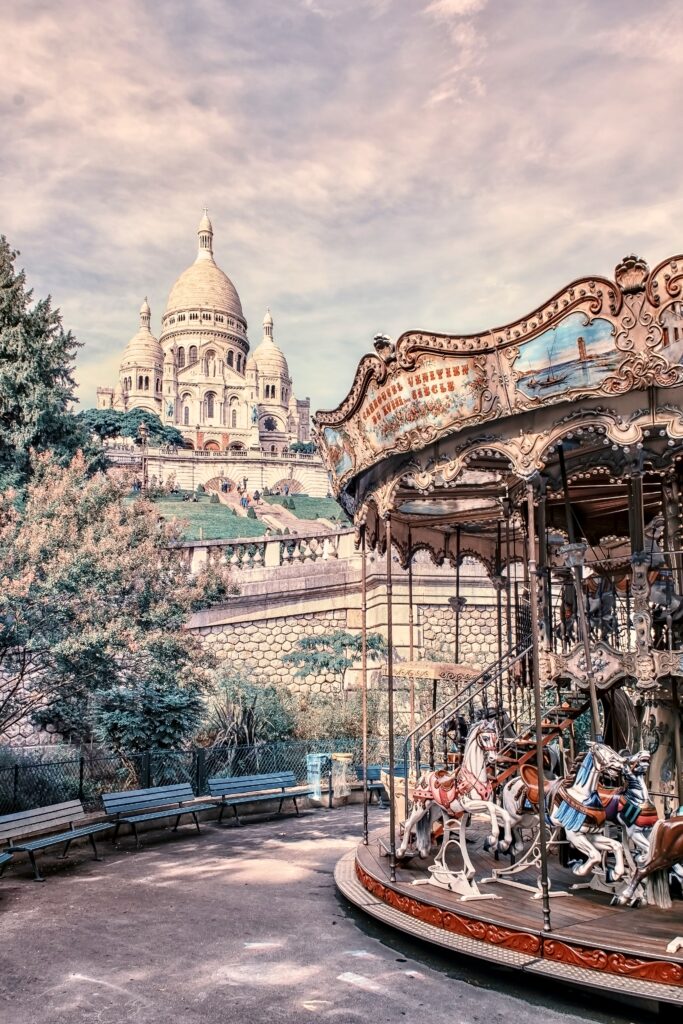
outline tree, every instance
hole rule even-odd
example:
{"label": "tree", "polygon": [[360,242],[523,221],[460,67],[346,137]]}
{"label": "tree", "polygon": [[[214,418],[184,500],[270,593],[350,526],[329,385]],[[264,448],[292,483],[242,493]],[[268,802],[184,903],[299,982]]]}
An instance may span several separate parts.
{"label": "tree", "polygon": [[312,454],[316,453],[317,449],[315,442],[302,442],[298,441],[291,444],[289,448],[290,452],[305,454]]}
{"label": "tree", "polygon": [[138,408],[125,412],[113,409],[91,409],[82,411],[76,418],[83,429],[103,440],[119,436],[137,439],[139,425],[143,422],[147,425],[149,433],[149,443],[156,446],[165,445],[174,445],[180,447],[184,446],[184,437],[175,427],[163,425],[157,414]]}
{"label": "tree", "polygon": [[[300,678],[312,675],[331,674],[338,677],[340,689],[345,694],[345,679],[348,669],[358,663],[362,655],[362,635],[342,630],[338,630],[332,633],[306,636],[297,641],[296,649],[283,655],[283,662],[298,666],[295,676]],[[370,661],[379,661],[386,655],[386,643],[381,634],[367,633],[367,656]]]}
{"label": "tree", "polygon": [[30,453],[51,450],[59,464],[66,464],[81,448],[91,468],[103,465],[100,446],[95,446],[69,410],[75,399],[74,362],[78,344],[70,332],[64,332],[60,311],[52,309],[50,297],[33,303],[32,292],[27,290],[24,272],[15,273],[14,262],[18,254],[10,249],[5,236],[0,236],[0,491],[10,487],[23,488],[30,476],[32,463]]}
{"label": "tree", "polygon": [[290,737],[295,726],[293,697],[286,688],[250,679],[237,667],[228,664],[222,670],[216,691],[210,702],[210,711],[203,733],[205,738],[215,746],[249,746],[262,742],[276,742]]}
{"label": "tree", "polygon": [[[51,455],[34,456],[31,480],[21,504],[11,490],[0,497],[0,731],[35,714],[69,716],[69,707],[78,709],[92,695],[93,730],[114,745],[129,741],[134,728],[116,722],[115,715],[138,714],[138,733],[150,735],[163,700],[175,703],[175,715],[183,702],[191,719],[198,699],[212,684],[213,658],[197,636],[185,628],[192,612],[225,598],[229,591],[227,569],[206,566],[198,575],[190,575],[176,546],[181,530],[179,524],[162,521],[149,500],[125,501],[131,482],[126,474],[116,473],[88,475],[86,461],[80,454],[65,468]],[[169,731],[177,743],[180,730]]]}

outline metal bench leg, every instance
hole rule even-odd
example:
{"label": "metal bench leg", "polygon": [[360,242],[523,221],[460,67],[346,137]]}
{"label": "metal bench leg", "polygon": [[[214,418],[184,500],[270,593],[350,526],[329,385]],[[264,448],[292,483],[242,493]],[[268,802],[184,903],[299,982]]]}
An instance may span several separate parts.
{"label": "metal bench leg", "polygon": [[293,802],[295,811],[297,816],[299,816],[299,811],[297,801],[297,797],[293,796],[295,797],[292,797]]}
{"label": "metal bench leg", "polygon": [[94,856],[95,861],[101,861],[104,859],[99,856],[97,847],[95,839],[95,836],[91,833],[88,837],[93,850]]}
{"label": "metal bench leg", "polygon": [[241,827],[242,824],[237,811],[237,806],[233,804],[233,808],[235,820],[237,825]]}
{"label": "metal bench leg", "polygon": [[172,830],[174,832],[178,830],[179,825],[181,818],[182,814],[178,814],[176,818],[175,824]]}
{"label": "metal bench leg", "polygon": [[120,827],[121,823],[120,821],[116,823],[113,835],[111,840],[112,844],[115,844],[116,842]]}
{"label": "metal bench leg", "polygon": [[197,829],[197,831],[200,835],[200,828],[197,813],[193,811],[192,814],[193,819]]}
{"label": "metal bench leg", "polygon": [[220,810],[218,818],[218,823],[219,825],[222,821],[223,815],[225,807],[226,806],[224,801],[222,802],[221,803]]}
{"label": "metal bench leg", "polygon": [[66,842],[63,853],[60,855],[60,859],[64,859],[67,857],[68,853],[72,840],[70,839]]}
{"label": "metal bench leg", "polygon": [[281,813],[284,800],[284,797],[279,801],[278,814]]}
{"label": "metal bench leg", "polygon": [[1,864],[0,865],[0,878],[3,875],[9,861],[6,861]]}
{"label": "metal bench leg", "polygon": [[45,878],[41,875],[38,869],[35,853],[33,851],[29,851],[29,856],[31,864],[33,869],[35,881],[44,882]]}
{"label": "metal bench leg", "polygon": [[134,836],[135,837],[136,849],[140,849],[141,844],[140,841],[136,824],[131,821],[131,825]]}

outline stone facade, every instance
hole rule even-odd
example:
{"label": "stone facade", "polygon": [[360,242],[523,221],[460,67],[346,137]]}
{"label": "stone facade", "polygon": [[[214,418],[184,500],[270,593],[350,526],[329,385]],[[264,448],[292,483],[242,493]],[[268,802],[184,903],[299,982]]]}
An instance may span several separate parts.
{"label": "stone facade", "polygon": [[[488,605],[480,604],[467,606],[460,612],[459,635],[459,662],[475,666],[483,666],[496,660],[498,656],[497,643],[497,611],[494,603]],[[421,625],[422,647],[424,656],[447,661],[454,660],[454,614],[449,607],[439,606],[424,606],[419,609],[419,618]],[[505,630],[505,618],[503,614],[503,630]],[[505,631],[502,638],[505,646]]]}
{"label": "stone facade", "polygon": [[331,609],[310,614],[274,617],[263,622],[246,622],[242,624],[227,624],[200,630],[200,634],[205,637],[205,642],[221,662],[243,669],[247,675],[275,684],[284,684],[294,692],[318,694],[330,694],[338,690],[339,679],[332,674],[308,678],[295,678],[296,667],[282,662],[282,655],[293,651],[298,640],[305,636],[318,635],[346,628],[347,613],[341,609]]}

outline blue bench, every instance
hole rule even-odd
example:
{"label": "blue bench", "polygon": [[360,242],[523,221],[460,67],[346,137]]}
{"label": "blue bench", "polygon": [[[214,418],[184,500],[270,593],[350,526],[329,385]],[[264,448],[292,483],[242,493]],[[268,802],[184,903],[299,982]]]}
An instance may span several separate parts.
{"label": "blue bench", "polygon": [[36,860],[37,853],[52,846],[64,845],[62,858],[66,857],[71,844],[75,839],[87,837],[93,849],[95,859],[100,861],[94,835],[112,828],[111,822],[88,823],[82,804],[78,799],[0,817],[0,841],[9,844],[0,854],[2,870],[15,852],[28,852],[36,881],[45,881],[39,871]]}
{"label": "blue bench", "polygon": [[[376,794],[378,806],[384,807],[384,800],[385,788],[381,778],[382,766],[378,765],[368,765],[367,770],[367,781],[368,803],[372,803],[373,794]],[[357,776],[362,784],[364,779],[363,767],[361,765],[357,770]]]}
{"label": "blue bench", "polygon": [[187,815],[192,817],[198,833],[200,830],[197,815],[200,811],[215,810],[216,804],[212,802],[196,803],[194,793],[189,782],[129,791],[112,792],[103,794],[102,799],[106,812],[115,819],[113,842],[115,842],[121,825],[126,824],[130,825],[137,847],[141,847],[137,825],[142,822],[176,818],[173,831],[177,831],[181,818]]}
{"label": "blue bench", "polygon": [[292,800],[296,814],[300,815],[297,801],[298,797],[309,795],[314,792],[313,788],[298,787],[293,771],[274,773],[234,777],[212,777],[207,781],[211,797],[220,799],[220,810],[218,822],[222,821],[224,811],[227,806],[232,808],[237,825],[242,825],[237,810],[238,805],[279,800],[278,812],[280,814],[284,800]]}

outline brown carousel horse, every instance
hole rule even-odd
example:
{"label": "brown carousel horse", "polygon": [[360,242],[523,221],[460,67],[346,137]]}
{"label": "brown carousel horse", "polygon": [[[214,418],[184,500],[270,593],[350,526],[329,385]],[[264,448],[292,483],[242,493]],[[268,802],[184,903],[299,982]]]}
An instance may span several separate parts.
{"label": "brown carousel horse", "polygon": [[672,907],[669,889],[669,872],[683,861],[683,814],[668,819],[657,821],[652,829],[649,845],[649,852],[646,862],[637,868],[624,890],[612,899],[613,905],[625,905],[636,906],[643,902],[643,898],[638,891],[642,883],[647,880],[650,884],[652,902],[664,910]]}

